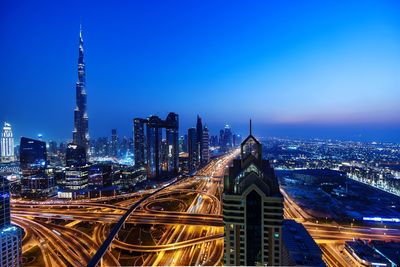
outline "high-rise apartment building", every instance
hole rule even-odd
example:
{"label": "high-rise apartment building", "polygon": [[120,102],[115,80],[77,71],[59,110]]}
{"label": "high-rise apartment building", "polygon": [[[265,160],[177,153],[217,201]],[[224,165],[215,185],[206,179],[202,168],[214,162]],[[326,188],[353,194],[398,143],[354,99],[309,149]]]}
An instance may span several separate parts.
{"label": "high-rise apartment building", "polygon": [[0,266],[10,266],[17,267],[22,266],[22,230],[18,227],[11,224],[10,215],[10,195],[9,184],[8,180],[0,176]]}
{"label": "high-rise apartment building", "polygon": [[241,145],[241,150],[240,159],[235,159],[225,175],[224,182],[223,207],[223,217],[225,230],[224,245],[224,257],[225,265],[281,265],[281,253],[283,210],[283,198],[280,192],[278,182],[273,169],[270,165],[269,161],[262,159],[262,148],[260,143],[252,134],[250,129],[250,135],[245,139]]}
{"label": "high-rise apartment building", "polygon": [[12,129],[10,124],[6,122],[5,121],[2,132],[0,147],[1,147],[1,156],[0,161],[5,162],[11,162],[15,160],[14,149],[14,139]]}
{"label": "high-rise apartment building", "polygon": [[73,139],[73,143],[84,147],[87,152],[89,149],[89,137],[88,124],[87,103],[86,80],[83,43],[82,28],[80,30],[79,46],[78,67],[78,80],[76,84],[76,107],[74,111],[74,122]]}

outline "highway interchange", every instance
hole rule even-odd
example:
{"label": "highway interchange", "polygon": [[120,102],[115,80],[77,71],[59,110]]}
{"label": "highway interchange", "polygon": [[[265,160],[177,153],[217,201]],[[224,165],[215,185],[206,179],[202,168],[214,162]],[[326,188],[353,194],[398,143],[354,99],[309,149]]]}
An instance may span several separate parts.
{"label": "highway interchange", "polygon": [[[118,236],[113,241],[110,248],[104,255],[101,262],[105,266],[132,265],[176,266],[191,265],[221,265],[223,254],[223,228],[221,198],[223,187],[223,175],[226,167],[238,153],[237,150],[225,156],[214,160],[193,176],[184,179],[152,195],[130,214]],[[41,202],[12,200],[12,221],[24,229],[23,250],[27,266],[41,263],[45,266],[86,266],[108,235],[113,226],[133,204],[155,192],[155,188],[123,195],[91,199],[63,201],[51,200]],[[323,251],[325,262],[330,266],[339,266],[356,265],[343,250],[344,241],[357,238],[400,241],[400,230],[396,229],[347,226],[334,223],[322,223],[305,212],[282,190],[285,200],[285,218],[292,218],[304,225]],[[26,256],[39,249],[34,258]]]}

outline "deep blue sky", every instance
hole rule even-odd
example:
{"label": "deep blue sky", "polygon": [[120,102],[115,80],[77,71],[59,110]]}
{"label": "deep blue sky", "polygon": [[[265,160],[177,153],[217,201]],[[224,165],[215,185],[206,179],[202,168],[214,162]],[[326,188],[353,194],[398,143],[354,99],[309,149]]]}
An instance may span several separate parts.
{"label": "deep blue sky", "polygon": [[1,90],[0,121],[9,121],[13,125],[16,137],[33,136],[40,132],[48,139],[71,138],[77,74],[78,34],[81,20],[84,32],[90,136],[94,137],[110,135],[111,128],[117,128],[122,135],[131,135],[132,118],[154,114],[165,117],[170,110],[180,114],[181,130],[195,125],[196,113],[200,114],[214,133],[227,122],[237,131],[245,133],[249,117],[253,118],[256,134],[296,137],[334,137],[348,139],[385,140],[400,141],[400,1],[160,1],[30,1],[2,0],[0,6],[0,86]]}

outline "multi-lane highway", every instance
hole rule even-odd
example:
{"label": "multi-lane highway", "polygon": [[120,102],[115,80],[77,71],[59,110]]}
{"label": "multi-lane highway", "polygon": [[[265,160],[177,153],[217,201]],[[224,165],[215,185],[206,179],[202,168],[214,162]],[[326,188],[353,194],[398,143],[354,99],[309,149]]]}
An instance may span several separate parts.
{"label": "multi-lane highway", "polygon": [[[144,264],[149,265],[214,265],[219,264],[223,253],[223,229],[220,200],[223,188],[222,179],[225,167],[238,154],[238,150],[221,158],[213,160],[193,176],[185,179],[154,194],[155,190],[144,190],[136,193],[93,199],[66,201],[55,200],[41,201],[28,201],[18,200],[12,201],[12,219],[14,223],[21,226],[25,231],[23,246],[24,256],[37,246],[41,253],[35,260],[28,259],[28,266],[40,263],[46,266],[85,266],[90,260],[108,236],[115,223],[126,213],[130,206],[151,195],[132,212],[126,221],[123,228],[124,233],[138,231],[143,234],[149,227],[156,228],[161,225],[163,230],[158,239],[152,238],[145,243],[133,234],[127,240],[127,236],[120,234],[114,239],[109,250],[103,255],[101,263],[107,266]],[[163,205],[170,202],[174,205]]]}
{"label": "multi-lane highway", "polygon": [[[36,256],[27,258],[27,265],[64,266],[86,266],[110,234],[111,230],[124,214],[136,203],[140,203],[130,214],[102,258],[100,263],[106,266],[133,265],[219,265],[223,256],[223,225],[221,211],[221,197],[223,189],[223,175],[226,167],[239,151],[212,161],[195,175],[179,181],[158,191],[154,189],[127,194],[93,199],[66,201],[52,200],[41,202],[16,200],[12,202],[12,221],[24,229],[23,250],[25,256],[31,255],[35,248],[38,252]],[[366,227],[340,225],[336,223],[324,223],[320,222],[307,213],[288,195],[282,190],[285,201],[285,218],[292,218],[304,225],[323,251],[325,260],[329,266],[340,266],[355,265],[343,250],[344,241],[356,238],[362,238],[400,241],[400,231],[396,229],[381,229]]]}

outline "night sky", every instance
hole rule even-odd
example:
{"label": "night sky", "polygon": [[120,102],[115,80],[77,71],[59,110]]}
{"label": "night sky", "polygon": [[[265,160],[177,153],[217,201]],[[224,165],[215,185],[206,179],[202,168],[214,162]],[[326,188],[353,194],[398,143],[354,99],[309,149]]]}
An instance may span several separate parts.
{"label": "night sky", "polygon": [[1,91],[0,122],[5,121],[12,123],[17,143],[20,136],[34,137],[40,132],[46,140],[72,139],[78,49],[79,23],[83,24],[88,101],[89,129],[91,137],[110,136],[111,128],[117,128],[120,135],[132,136],[132,118],[154,115],[164,118],[171,110],[180,114],[181,132],[196,125],[196,115],[200,114],[214,134],[228,122],[236,132],[247,133],[248,118],[252,117],[256,135],[263,136],[336,138],[355,140],[400,141],[400,1],[160,1],[30,1],[2,0],[0,4],[0,85]]}

